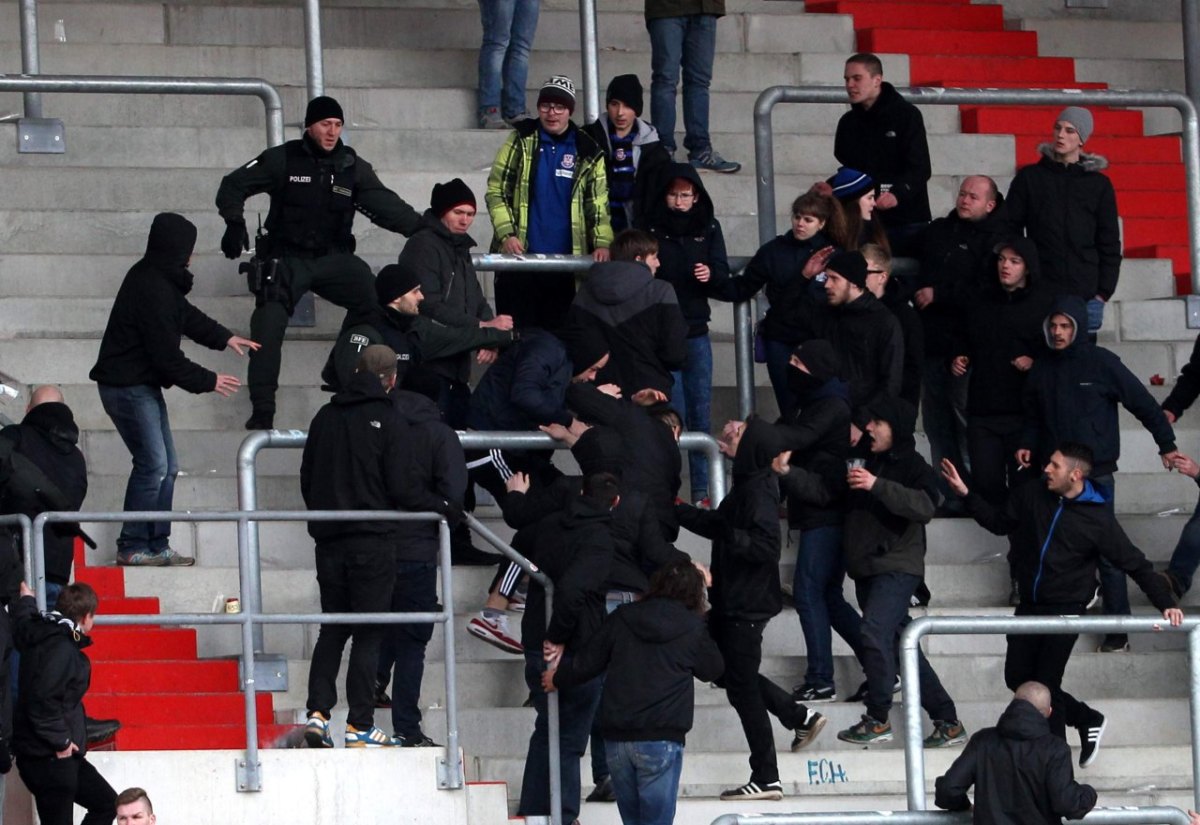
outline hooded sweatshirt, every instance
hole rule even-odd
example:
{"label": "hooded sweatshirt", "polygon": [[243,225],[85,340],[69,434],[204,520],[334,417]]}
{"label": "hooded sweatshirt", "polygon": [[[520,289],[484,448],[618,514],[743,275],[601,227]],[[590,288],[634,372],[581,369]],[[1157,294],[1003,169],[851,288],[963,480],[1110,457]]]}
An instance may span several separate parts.
{"label": "hooded sweatshirt", "polygon": [[80,758],[87,752],[87,739],[83,698],[90,686],[91,664],[83,650],[91,644],[91,638],[80,632],[74,622],[56,612],[40,613],[32,596],[24,596],[11,605],[15,645],[21,656],[18,697],[14,713],[13,751],[18,758],[41,759],[51,758],[73,743],[78,746]]}
{"label": "hooded sweatshirt", "polygon": [[1071,750],[1066,742],[1052,734],[1047,719],[1029,702],[1016,699],[1004,711],[997,726],[977,731],[946,773],[935,781],[935,805],[948,810],[971,810],[971,804],[966,794],[971,785],[975,786],[973,821],[979,825],[1059,825],[1063,819],[1080,820],[1096,805],[1097,793],[1091,786],[1077,783],[1074,779]]}
{"label": "hooded sweatshirt", "polygon": [[1023,357],[1032,358],[1035,363],[1048,355],[1043,327],[1053,299],[1041,286],[1039,264],[1035,245],[1028,238],[1017,238],[1003,242],[1003,246],[1012,249],[1025,260],[1027,285],[1010,292],[1001,287],[993,264],[992,280],[977,299],[971,303],[960,322],[955,341],[955,355],[965,355],[970,361],[968,412],[973,416],[1021,415],[1023,409],[1021,400],[1028,373],[1014,367],[1013,360]]}
{"label": "hooded sweatshirt", "polygon": [[98,383],[118,387],[145,385],[166,388],[176,386],[193,393],[211,392],[216,388],[216,373],[190,361],[179,346],[183,336],[211,349],[223,350],[232,336],[231,332],[190,304],[185,297],[192,289],[193,275],[187,268],[196,240],[196,228],[190,221],[175,213],[160,213],[153,219],[145,255],[128,272],[116,296],[101,343],[97,361],[88,377]]}
{"label": "hooded sweatshirt", "polygon": [[779,483],[771,467],[772,460],[786,449],[784,438],[774,426],[760,419],[752,418],[747,422],[733,462],[733,486],[716,510],[702,510],[690,505],[676,505],[680,526],[712,541],[711,567],[713,584],[708,594],[714,615],[726,620],[765,621],[779,613],[782,607],[778,566],[780,557]]}
{"label": "hooded sweatshirt", "polygon": [[[1110,351],[1091,343],[1086,334],[1086,308],[1083,299],[1073,295],[1056,298],[1043,323],[1046,345],[1051,349],[1044,358],[1036,361],[1028,376],[1023,393],[1024,425],[1020,444],[1022,449],[1032,449],[1038,467],[1061,442],[1079,442],[1092,448],[1094,455],[1092,477],[1108,475],[1116,471],[1120,450],[1120,430],[1117,407],[1119,403],[1135,416],[1152,436],[1162,455],[1175,450],[1174,433],[1161,408],[1138,378]],[[1067,316],[1075,325],[1075,337],[1064,350],[1053,350],[1049,335],[1049,319],[1058,313]]]}
{"label": "hooded sweatshirt", "polygon": [[843,542],[848,574],[856,580],[884,573],[903,573],[923,577],[926,547],[925,526],[932,518],[940,497],[934,472],[915,447],[914,431],[916,419],[916,410],[900,399],[885,399],[873,406],[870,417],[890,423],[894,442],[887,452],[870,454],[865,467],[878,478],[870,491],[854,490],[848,492]]}
{"label": "hooded sweatshirt", "polygon": [[604,738],[619,741],[674,741],[682,744],[693,723],[695,680],[714,681],[724,672],[724,661],[702,618],[677,600],[659,597],[622,606],[606,618],[598,633],[560,667],[554,683],[564,687],[583,683],[607,671],[599,715],[599,726]]}
{"label": "hooded sweatshirt", "polygon": [[610,119],[606,111],[601,111],[597,120],[592,123],[582,127],[604,150],[606,168],[609,180],[610,214],[614,232],[634,226],[652,203],[652,198],[658,194],[661,184],[660,180],[662,172],[671,162],[670,155],[662,145],[657,131],[653,125],[639,117],[635,122],[631,132],[632,166],[635,170],[631,193],[628,198],[622,199],[617,192],[613,172],[614,161]]}
{"label": "hooded sweatshirt", "polygon": [[1005,235],[1027,234],[1037,246],[1046,284],[1054,294],[1071,294],[1087,300],[1099,295],[1108,300],[1116,290],[1122,256],[1117,205],[1112,182],[1101,172],[1109,164],[1103,156],[1082,153],[1079,162],[1067,164],[1054,160],[1051,144],[1043,144],[1039,147],[1042,157],[1039,162],[1019,170],[1009,190],[1005,218]]}
{"label": "hooded sweatshirt", "polygon": [[598,384],[616,383],[627,397],[644,388],[653,388],[669,394],[672,387],[671,372],[681,369],[686,357],[686,328],[675,293],[670,285],[653,277],[646,265],[636,261],[608,261],[594,264],[578,290],[568,314],[568,326],[591,326],[609,343],[610,360],[597,377]]}
{"label": "hooded sweatshirt", "polygon": [[[660,264],[656,277],[674,287],[687,327],[687,337],[692,338],[707,334],[711,313],[708,301],[710,297],[720,297],[730,274],[725,243],[720,223],[716,219],[713,204],[697,170],[691,164],[673,163],[662,172],[660,188],[644,216],[644,228],[659,241],[658,257]],[[685,212],[669,208],[665,200],[668,189],[675,179],[683,179],[691,183],[696,195],[691,208]],[[710,267],[710,278],[705,284],[697,280],[693,270],[698,263]]]}

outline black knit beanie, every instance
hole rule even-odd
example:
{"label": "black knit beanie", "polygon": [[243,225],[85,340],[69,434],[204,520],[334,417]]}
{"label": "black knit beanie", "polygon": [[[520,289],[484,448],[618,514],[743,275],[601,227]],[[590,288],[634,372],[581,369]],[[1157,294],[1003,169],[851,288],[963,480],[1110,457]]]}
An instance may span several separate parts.
{"label": "black knit beanie", "polygon": [[473,207],[477,206],[476,198],[472,190],[459,178],[455,178],[446,183],[435,183],[432,190],[431,199],[431,210],[439,218],[455,207],[464,204],[469,204]]}
{"label": "black knit beanie", "polygon": [[408,265],[396,264],[389,264],[381,269],[376,277],[375,287],[379,305],[386,305],[420,285],[420,280],[416,271]]}
{"label": "black knit beanie", "polygon": [[315,123],[330,118],[335,118],[344,122],[343,112],[341,106],[334,98],[327,96],[319,96],[312,99],[308,104],[305,117],[305,128]]}
{"label": "black knit beanie", "polygon": [[637,116],[641,116],[643,109],[643,88],[637,75],[633,74],[617,75],[612,79],[607,89],[606,98],[606,103],[617,100],[623,103],[634,111]]}

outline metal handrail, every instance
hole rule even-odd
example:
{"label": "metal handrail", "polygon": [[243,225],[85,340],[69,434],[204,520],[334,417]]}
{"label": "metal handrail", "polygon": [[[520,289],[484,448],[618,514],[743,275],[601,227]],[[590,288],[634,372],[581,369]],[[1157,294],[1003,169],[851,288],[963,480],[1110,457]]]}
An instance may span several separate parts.
{"label": "metal handrail", "polygon": [[[972,812],[921,811],[811,812],[780,814],[726,814],[715,819],[710,825],[971,825]],[[1066,825],[1189,825],[1190,819],[1182,809],[1168,806],[1151,806],[1140,808],[1096,808],[1080,820],[1064,820]]]}
{"label": "metal handrail", "polygon": [[1196,808],[1200,809],[1200,701],[1200,617],[1186,617],[1180,627],[1173,627],[1160,617],[1041,616],[1011,617],[981,616],[927,616],[915,619],[905,628],[900,639],[900,668],[902,692],[905,763],[908,807],[910,811],[922,811],[926,806],[925,773],[923,751],[918,656],[920,639],[929,634],[991,635],[996,634],[1023,635],[1072,634],[1084,633],[1117,634],[1163,632],[1188,633],[1193,791]]}
{"label": "metal handrail", "polygon": [[[1014,89],[973,89],[926,87],[897,88],[908,101],[918,105],[1100,105],[1175,108],[1180,113],[1183,125],[1183,157],[1185,168],[1189,226],[1192,291],[1200,294],[1200,250],[1195,223],[1200,213],[1200,125],[1195,104],[1186,94],[1173,91]],[[847,104],[846,94],[840,86],[772,86],[760,93],[754,106],[754,132],[759,242],[765,244],[777,235],[773,144],[772,111],[778,103],[810,103]],[[754,410],[752,383],[742,380],[752,373],[751,319],[748,304],[739,304],[735,309],[735,353],[739,392],[739,414],[744,417]]]}
{"label": "metal handrail", "polygon": [[[502,272],[507,271],[569,272],[587,271],[595,262],[591,256],[581,256],[561,254],[528,253],[523,255],[515,255],[492,253],[472,253],[472,266],[478,271]],[[751,256],[726,256],[731,272],[739,272],[751,260]]]}
{"label": "metal handrail", "polygon": [[[261,791],[262,783],[259,751],[252,628],[267,624],[410,624],[443,623],[447,737],[445,757],[440,761],[439,787],[447,790],[463,787],[463,768],[459,753],[454,632],[454,609],[449,526],[441,515],[429,512],[302,510],[297,511],[259,511],[252,514],[257,521],[350,521],[437,522],[439,529],[439,564],[442,586],[442,611],[421,613],[366,613],[262,614],[259,607],[250,600],[246,572],[249,562],[245,547],[239,542],[239,591],[243,610],[238,614],[102,615],[95,620],[101,625],[209,625],[240,624],[242,629],[243,685],[246,731],[246,759],[237,761],[238,791]],[[167,520],[174,522],[246,522],[252,515],[244,511],[189,512],[171,511],[134,511],[126,512],[43,512],[32,521],[31,546],[35,596],[39,609],[46,610],[43,532],[46,524],[66,522],[150,522]]]}
{"label": "metal handrail", "polygon": [[212,95],[256,95],[263,102],[266,114],[266,132],[268,147],[284,143],[282,103],[278,90],[265,80],[257,78],[159,77],[60,75],[39,75],[28,77],[0,75],[0,91],[32,92],[149,94]]}

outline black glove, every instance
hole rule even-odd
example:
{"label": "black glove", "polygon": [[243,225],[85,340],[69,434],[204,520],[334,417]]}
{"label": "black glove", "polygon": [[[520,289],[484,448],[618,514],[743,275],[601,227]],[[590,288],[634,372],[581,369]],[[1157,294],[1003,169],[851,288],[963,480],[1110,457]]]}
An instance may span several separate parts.
{"label": "black glove", "polygon": [[227,226],[221,241],[221,250],[228,259],[237,259],[243,251],[249,250],[249,237],[245,221],[227,221]]}
{"label": "black glove", "polygon": [[465,521],[465,512],[463,506],[457,502],[449,501],[445,501],[442,514],[446,519],[451,529],[456,528]]}

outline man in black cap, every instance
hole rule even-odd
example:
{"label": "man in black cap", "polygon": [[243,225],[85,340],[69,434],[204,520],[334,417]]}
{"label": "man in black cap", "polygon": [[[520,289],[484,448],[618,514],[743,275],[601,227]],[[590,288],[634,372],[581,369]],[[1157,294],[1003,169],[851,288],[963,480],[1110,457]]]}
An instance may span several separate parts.
{"label": "man in black cap", "polygon": [[[88,377],[97,382],[101,403],[132,455],[133,465],[124,500],[125,511],[171,511],[178,466],[162,389],[176,386],[195,394],[214,391],[223,396],[231,396],[242,384],[235,375],[216,373],[187,359],[179,344],[183,336],[214,350],[230,349],[240,355],[258,349],[260,344],[234,334],[189,303],[186,297],[192,288],[193,275],[188,269],[197,236],[196,226],[176,213],[159,213],[152,222],[145,256],[130,269],[117,293],[100,346],[98,358]],[[175,552],[169,545],[171,522],[131,522],[124,524],[117,542],[117,564],[147,566],[191,566],[195,559]]]}
{"label": "man in black cap", "polygon": [[[566,76],[552,75],[539,90],[536,117],[518,121],[494,160],[488,180],[486,201],[494,229],[491,251],[512,255],[529,253],[591,255],[598,261],[608,260],[613,235],[609,218],[609,197],[603,150],[593,137],[570,121],[576,104],[574,82]],[[496,311],[512,316],[517,327],[535,326],[551,330],[558,329],[574,296],[575,279],[570,273],[502,272],[495,277]]]}
{"label": "man in black cap", "polygon": [[841,374],[849,383],[852,414],[851,443],[857,443],[869,418],[868,407],[886,396],[898,396],[902,385],[904,352],[902,331],[894,315],[866,288],[867,262],[861,253],[841,251],[830,257],[825,267],[826,279],[825,288],[829,310],[818,325],[841,358]]}
{"label": "man in black cap", "polygon": [[308,102],[304,137],[269,149],[223,178],[216,197],[216,205],[227,227],[220,246],[226,257],[236,260],[249,246],[249,235],[243,212],[246,198],[268,192],[271,205],[256,249],[257,269],[251,276],[251,290],[258,297],[251,321],[251,336],[264,346],[251,357],[248,382],[254,412],[246,423],[246,429],[269,429],[273,426],[282,344],[289,317],[300,298],[310,289],[327,300],[364,317],[374,304],[369,265],[353,254],[356,245],[351,226],[357,210],[381,227],[408,236],[418,228],[419,216],[405,201],[381,183],[372,167],[341,141],[344,113],[336,100],[323,95]]}
{"label": "man in black cap", "polygon": [[481,347],[503,347],[512,344],[517,336],[513,331],[489,327],[456,327],[444,325],[419,314],[424,298],[418,271],[408,264],[390,264],[381,269],[373,284],[377,302],[363,317],[349,311],[322,373],[323,386],[336,392],[345,387],[362,352],[371,344],[385,343],[397,353],[397,385],[404,386],[415,378],[409,374],[420,368],[424,379],[436,380],[424,361],[448,358]]}
{"label": "man in black cap", "polygon": [[645,210],[648,202],[662,187],[660,176],[670,162],[671,156],[664,147],[654,126],[642,119],[643,105],[643,89],[636,74],[614,76],[608,87],[606,98],[606,111],[599,114],[599,119],[584,128],[605,151],[610,217],[614,234],[634,226],[635,221]]}

